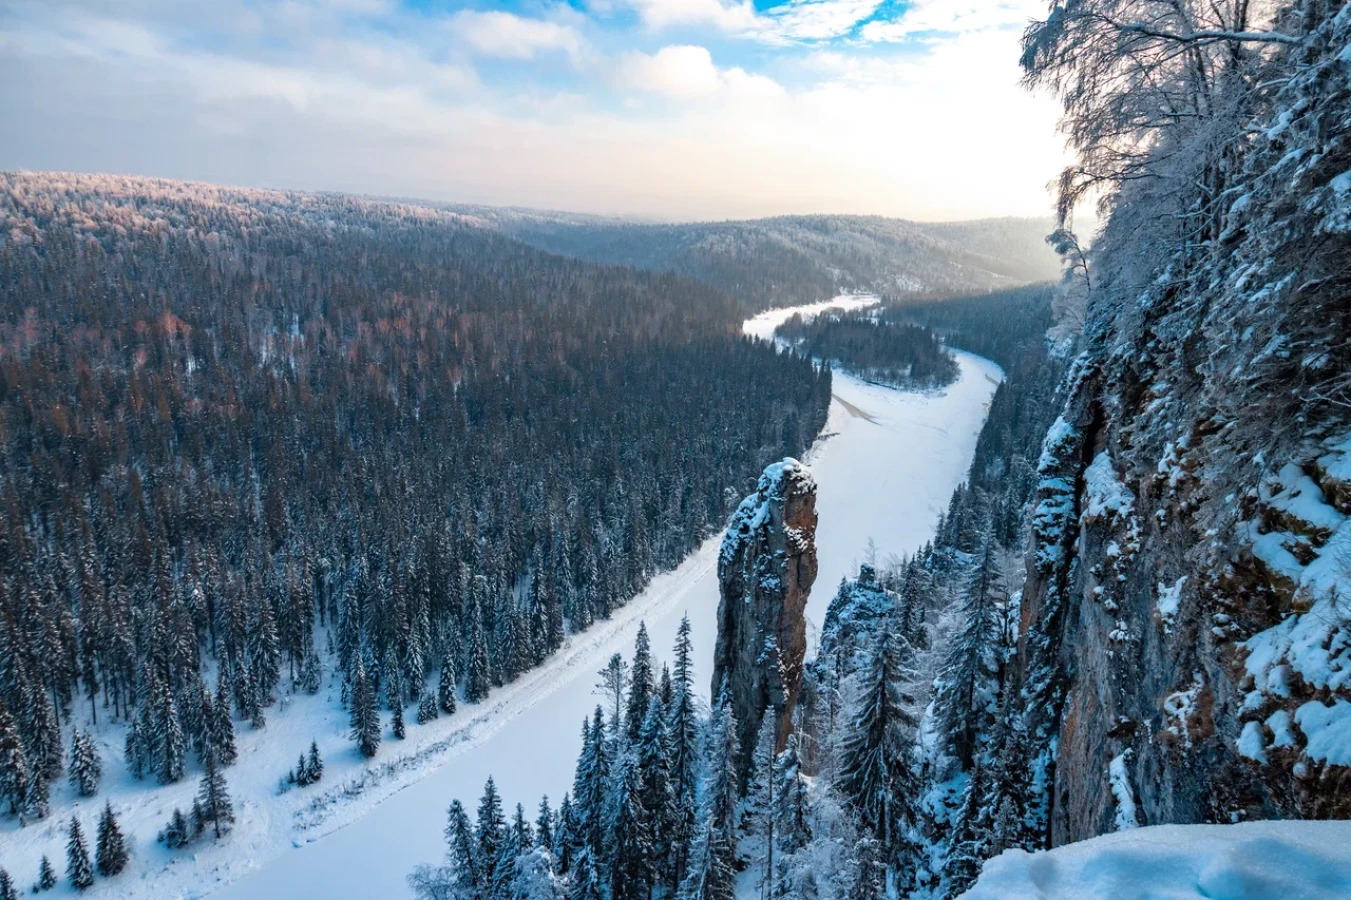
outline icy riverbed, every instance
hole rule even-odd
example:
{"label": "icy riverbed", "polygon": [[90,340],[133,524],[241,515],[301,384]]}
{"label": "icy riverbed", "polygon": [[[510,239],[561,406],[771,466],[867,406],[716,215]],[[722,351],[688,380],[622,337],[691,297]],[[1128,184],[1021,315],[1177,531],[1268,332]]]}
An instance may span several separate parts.
{"label": "icy riverbed", "polygon": [[[639,620],[646,621],[657,657],[667,659],[682,615],[690,615],[695,643],[698,686],[708,691],[718,593],[715,565],[720,534],[607,622],[573,638],[570,647],[543,668],[493,696],[513,694],[483,725],[432,763],[434,770],[367,810],[352,823],[294,851],[283,853],[215,896],[267,900],[300,896],[389,897],[405,895],[404,877],[416,863],[440,860],[445,809],[454,796],[475,804],[485,779],[492,774],[508,804],[523,802],[532,818],[540,796],[547,793],[555,804],[571,786],[582,718],[599,702],[592,692],[596,672],[613,651],[630,655]],[[818,482],[819,575],[806,612],[813,626],[819,625],[840,578],[853,574],[871,539],[879,555],[908,553],[930,539],[937,518],[968,468],[990,399],[1002,373],[991,361],[959,352],[960,379],[944,391],[925,394],[900,392],[837,373],[828,426],[808,460]],[[747,322],[746,333],[766,338],[795,310],[777,310]],[[830,306],[866,306],[873,299],[851,297],[803,310],[813,313]],[[398,748],[387,742],[381,756]]]}
{"label": "icy riverbed", "polygon": [[[491,773],[508,803],[524,802],[531,817],[542,793],[556,803],[571,784],[582,718],[594,707],[596,672],[614,651],[630,655],[639,620],[646,620],[657,659],[667,659],[682,615],[689,614],[694,631],[697,686],[707,693],[714,642],[719,534],[613,616],[570,640],[546,665],[493,692],[488,700],[423,726],[409,724],[407,741],[385,740],[375,761],[361,760],[347,736],[347,717],[328,678],[318,696],[294,695],[272,710],[263,731],[238,724],[240,761],[226,772],[238,820],[234,832],[220,843],[204,842],[175,854],[154,841],[175,807],[190,808],[199,772],[193,766],[184,782],[166,787],[131,780],[121,763],[120,728],[99,735],[108,775],[98,798],[75,800],[63,782],[54,786],[53,817],[22,829],[11,819],[0,830],[0,862],[24,889],[32,882],[42,852],[63,872],[65,835],[73,811],[90,837],[106,797],[111,800],[132,846],[129,870],[115,879],[100,879],[86,896],[127,898],[212,897],[264,900],[301,897],[388,898],[408,896],[404,878],[416,863],[440,860],[445,809],[454,796],[473,806]],[[959,352],[960,378],[941,393],[903,393],[837,373],[827,429],[808,457],[819,486],[819,574],[807,611],[813,634],[840,579],[854,573],[871,539],[879,556],[911,552],[931,537],[935,521],[969,464],[1000,370],[984,359]],[[322,784],[277,795],[277,783],[312,738],[317,739],[327,766]],[[746,322],[746,333],[768,340],[777,324],[798,310],[776,310]],[[799,310],[809,315],[831,306],[863,307],[875,298],[846,297]]]}

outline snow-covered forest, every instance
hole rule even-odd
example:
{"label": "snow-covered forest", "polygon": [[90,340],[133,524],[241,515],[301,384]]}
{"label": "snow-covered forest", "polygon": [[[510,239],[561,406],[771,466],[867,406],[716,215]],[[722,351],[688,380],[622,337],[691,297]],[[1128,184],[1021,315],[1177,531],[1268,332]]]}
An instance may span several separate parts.
{"label": "snow-covered forest", "polygon": [[[0,172],[0,900],[49,889],[136,896],[205,893],[349,824],[480,747],[473,765],[502,775],[420,803],[445,809],[443,853],[409,872],[407,888],[424,900],[729,900],[776,897],[858,900],[1100,896],[1119,889],[1181,897],[1343,896],[1351,887],[1345,825],[1351,806],[1351,2],[1346,0],[1052,0],[1021,41],[1025,86],[1055,98],[1072,159],[1057,182],[1055,224],[1010,219],[936,225],[848,215],[664,225],[524,210],[247,189],[118,176]],[[564,794],[522,796],[561,768],[573,772]]]}

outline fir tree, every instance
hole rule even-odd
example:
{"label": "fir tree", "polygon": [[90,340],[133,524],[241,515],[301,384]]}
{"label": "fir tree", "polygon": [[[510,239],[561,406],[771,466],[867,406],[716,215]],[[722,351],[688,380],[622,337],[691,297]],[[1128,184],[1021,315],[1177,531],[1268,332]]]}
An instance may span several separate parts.
{"label": "fir tree", "polygon": [[909,648],[889,624],[881,628],[867,669],[859,675],[858,692],[843,736],[836,782],[841,793],[857,814],[862,824],[874,834],[887,852],[898,853],[914,820],[910,799],[918,795],[918,785],[907,756],[917,722],[899,688],[900,680],[910,674]]}
{"label": "fir tree", "polygon": [[289,780],[297,785],[302,787],[307,786],[312,783],[309,776],[309,772],[304,753],[302,752],[299,757],[297,766],[289,773]]}
{"label": "fir tree", "polygon": [[535,822],[535,841],[538,846],[553,852],[554,844],[554,830],[553,815],[549,805],[548,795],[544,795],[540,801]]}
{"label": "fir tree", "polygon": [[777,786],[775,775],[775,745],[777,738],[777,713],[772,705],[765,709],[757,735],[757,740],[751,756],[751,766],[744,804],[747,834],[763,838],[765,851],[764,878],[769,879],[774,871],[775,819],[777,800],[775,793]]}
{"label": "fir tree", "polygon": [[516,838],[519,851],[523,851],[534,846],[535,838],[530,824],[526,818],[523,805],[519,803],[516,806],[511,828]]}
{"label": "fir tree", "polygon": [[226,831],[234,821],[233,809],[226,782],[212,755],[208,755],[205,772],[200,783],[196,801],[200,808],[199,831],[208,821],[212,825],[216,839],[221,838],[223,827]]}
{"label": "fir tree", "polygon": [[481,613],[476,604],[471,620],[470,650],[465,695],[467,700],[472,703],[479,703],[487,698],[491,685],[491,671]]}
{"label": "fir tree", "polygon": [[125,867],[128,860],[128,854],[122,833],[111,808],[110,802],[106,802],[104,811],[100,819],[98,828],[96,852],[96,862],[98,873],[106,878],[119,874]]}
{"label": "fir tree", "polygon": [[302,666],[299,684],[302,690],[311,695],[318,693],[322,683],[322,664],[320,658],[312,646],[306,655]]}
{"label": "fir tree", "polygon": [[803,776],[801,763],[798,751],[798,734],[790,734],[785,751],[779,754],[775,762],[775,831],[779,846],[784,853],[794,853],[806,846],[812,839],[809,815],[809,803],[806,780]]}
{"label": "fir tree", "polygon": [[673,691],[674,699],[669,711],[669,738],[671,746],[671,779],[675,817],[672,827],[672,863],[669,867],[669,885],[673,890],[681,884],[684,878],[689,849],[694,833],[697,769],[699,762],[699,727],[693,687],[692,645],[688,615],[682,617],[674,649]]}
{"label": "fir tree", "polygon": [[553,850],[557,863],[557,871],[562,875],[570,872],[575,851],[577,847],[575,817],[570,795],[566,791],[559,807],[556,820],[557,824],[554,834]]}
{"label": "fir tree", "polygon": [[324,765],[317,746],[317,742],[312,740],[307,761],[307,767],[311,783],[316,783],[322,780],[324,769]]}
{"label": "fir tree", "polygon": [[29,780],[28,793],[25,799],[24,816],[29,819],[45,819],[50,813],[50,785],[44,770],[38,768]]}
{"label": "fir tree", "polygon": [[735,818],[739,793],[736,767],[739,745],[735,717],[724,685],[719,701],[710,718],[701,767],[703,773],[704,795],[697,819],[699,826],[690,854],[686,875],[680,887],[680,900],[732,900],[735,892],[736,850],[737,839]]}
{"label": "fir tree", "polygon": [[583,747],[578,761],[573,794],[573,811],[579,845],[588,849],[593,865],[597,865],[608,856],[606,844],[607,834],[608,793],[612,762],[606,737],[603,712],[598,704],[590,726],[584,726]]}
{"label": "fir tree", "polygon": [[379,715],[374,695],[367,678],[364,665],[358,656],[353,683],[351,705],[350,736],[355,741],[362,756],[369,758],[376,756],[380,741],[380,730]]}
{"label": "fir tree", "polygon": [[418,724],[423,725],[427,724],[439,717],[439,709],[435,698],[430,691],[424,691],[419,698],[417,713],[417,720]]}
{"label": "fir tree", "polygon": [[9,804],[11,814],[17,814],[26,802],[30,777],[27,763],[15,722],[3,705],[0,705],[0,802],[5,802]]}
{"label": "fir tree", "polygon": [[187,846],[191,838],[189,824],[181,809],[176,807],[160,836],[160,838],[169,849],[180,849]]}
{"label": "fir tree", "polygon": [[480,862],[479,845],[468,816],[460,800],[453,800],[448,811],[448,821],[444,834],[454,883],[462,890],[467,897],[480,896],[479,892],[485,887],[483,868]]}
{"label": "fir tree", "polygon": [[406,730],[403,712],[403,701],[400,696],[393,704],[392,725],[392,733],[396,740],[403,740],[406,736]]}
{"label": "fir tree", "polygon": [[0,900],[18,900],[18,893],[16,888],[13,883],[9,874],[5,869],[0,868]]}
{"label": "fir tree", "polygon": [[456,695],[456,679],[453,656],[447,652],[441,667],[437,691],[437,703],[441,711],[449,715],[455,713],[457,708]]}
{"label": "fir tree", "polygon": [[651,821],[642,804],[642,781],[638,766],[632,752],[620,753],[615,780],[615,807],[611,819],[610,855],[607,861],[609,893],[611,897],[641,897],[649,892],[654,858],[654,836],[649,829]]}
{"label": "fir tree", "polygon": [[72,817],[68,835],[67,852],[67,877],[73,887],[78,891],[84,891],[93,885],[95,875],[78,818]]}
{"label": "fir tree", "polygon": [[154,684],[155,710],[153,721],[154,731],[151,738],[157,751],[157,774],[161,784],[175,783],[183,777],[186,760],[186,741],[172,693],[165,682],[155,678]]}
{"label": "fir tree", "polygon": [[504,838],[506,824],[500,796],[497,791],[493,778],[490,775],[485,784],[484,793],[478,808],[475,835],[478,846],[478,857],[489,870],[495,866]]}
{"label": "fir tree", "polygon": [[936,695],[935,710],[939,732],[947,750],[960,760],[965,770],[971,768],[977,735],[986,731],[993,717],[985,696],[997,693],[990,687],[997,673],[1005,605],[1007,599],[998,562],[998,549],[991,530],[987,527],[980,541],[979,551],[962,593],[961,617],[963,625],[950,643],[944,662],[940,689]]}
{"label": "fir tree", "polygon": [[52,889],[59,882],[55,871],[47,855],[45,853],[41,858],[38,881],[36,883],[35,887],[37,891],[46,891]]}
{"label": "fir tree", "polygon": [[642,816],[641,829],[650,843],[647,862],[650,882],[654,883],[660,878],[669,874],[667,870],[671,857],[673,832],[677,818],[677,812],[671,780],[671,752],[666,710],[659,696],[654,696],[649,703],[648,712],[633,748],[639,779],[639,806]]}
{"label": "fir tree", "polygon": [[649,703],[655,691],[654,675],[652,665],[650,642],[645,622],[641,622],[636,638],[632,666],[630,671],[628,703],[624,722],[627,739],[631,741],[637,740],[648,712]]}
{"label": "fir tree", "polygon": [[69,777],[71,782],[81,797],[89,797],[97,793],[102,774],[102,768],[92,734],[87,730],[75,729],[73,733],[71,764],[69,770]]}
{"label": "fir tree", "polygon": [[228,678],[223,670],[218,681],[218,688],[213,708],[214,716],[212,721],[210,743],[215,752],[218,764],[227,767],[234,764],[238,755],[236,746],[231,704],[229,700],[229,683]]}

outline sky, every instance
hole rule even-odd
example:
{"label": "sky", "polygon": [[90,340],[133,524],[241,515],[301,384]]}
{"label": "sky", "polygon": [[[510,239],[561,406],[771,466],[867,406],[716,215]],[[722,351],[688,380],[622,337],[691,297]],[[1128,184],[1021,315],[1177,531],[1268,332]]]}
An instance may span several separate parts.
{"label": "sky", "polygon": [[1018,41],[1029,19],[1046,14],[1047,0],[205,0],[0,0],[0,169],[68,170],[162,176],[232,184],[525,206],[670,220],[717,219],[814,212],[892,215],[927,221],[1049,213],[1048,185],[1066,159],[1054,102],[1019,86]]}

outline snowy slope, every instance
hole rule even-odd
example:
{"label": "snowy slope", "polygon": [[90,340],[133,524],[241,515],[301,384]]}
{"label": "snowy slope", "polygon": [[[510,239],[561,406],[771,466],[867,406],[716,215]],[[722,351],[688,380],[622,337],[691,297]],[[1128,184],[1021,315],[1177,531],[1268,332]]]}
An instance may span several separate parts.
{"label": "snowy slope", "polygon": [[1351,896],[1351,821],[1257,821],[1232,825],[1162,825],[1116,833],[1038,853],[1010,850],[987,862],[976,885],[961,897],[965,900],[1086,900],[1090,898],[1135,898],[1233,900],[1342,900]]}
{"label": "snowy slope", "polygon": [[[638,622],[646,619],[658,660],[668,656],[681,616],[688,611],[694,630],[698,687],[706,692],[714,644],[719,534],[672,572],[662,575],[612,618],[571,639],[546,665],[495,691],[486,702],[421,726],[409,722],[407,741],[385,740],[375,761],[363,761],[347,736],[347,717],[327,676],[318,696],[295,695],[269,712],[269,724],[259,733],[239,723],[240,762],[226,771],[239,820],[233,834],[216,845],[207,841],[175,855],[154,842],[174,806],[190,807],[198,773],[192,767],[183,783],[167,787],[131,781],[116,761],[99,797],[76,802],[64,784],[54,785],[53,816],[38,825],[0,830],[0,861],[24,888],[34,879],[43,852],[63,871],[65,832],[72,809],[78,811],[88,836],[106,796],[111,798],[134,849],[130,871],[115,879],[101,879],[83,896],[131,898],[195,897],[210,893],[223,898],[382,898],[407,894],[403,879],[415,864],[439,859],[445,808],[453,796],[475,801],[488,774],[494,774],[506,801],[534,807],[544,792],[556,802],[570,786],[582,718],[597,702],[591,691],[597,671],[613,651],[630,655]],[[853,573],[870,538],[881,554],[910,552],[931,536],[935,520],[966,471],[1000,370],[987,360],[960,353],[961,378],[942,393],[915,394],[869,385],[838,372],[827,431],[808,459],[818,480],[820,573],[807,610],[810,622],[818,626],[840,578]],[[318,740],[327,768],[322,784],[277,795],[277,783],[313,737]],[[791,311],[778,310],[747,323],[747,333],[766,337]],[[851,297],[814,307],[869,305],[875,298]],[[121,747],[100,746],[104,759],[120,759]]]}

